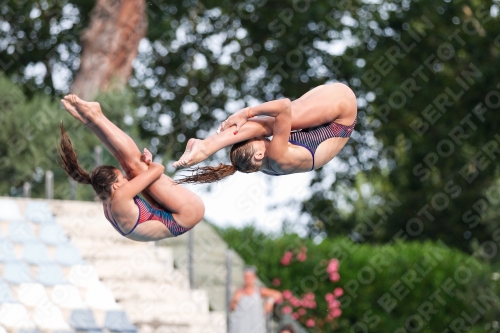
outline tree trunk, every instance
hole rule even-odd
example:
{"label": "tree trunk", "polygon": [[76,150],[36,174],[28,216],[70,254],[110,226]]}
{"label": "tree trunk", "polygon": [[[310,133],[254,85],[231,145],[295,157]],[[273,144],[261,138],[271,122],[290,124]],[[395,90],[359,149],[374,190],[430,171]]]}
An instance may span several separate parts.
{"label": "tree trunk", "polygon": [[132,71],[132,61],[137,56],[139,42],[145,36],[147,28],[146,5],[144,0],[98,0],[91,14],[90,25],[81,36],[82,52],[80,59],[80,68],[73,82],[71,91],[84,99],[93,99],[99,91],[106,91],[112,87],[124,88]]}

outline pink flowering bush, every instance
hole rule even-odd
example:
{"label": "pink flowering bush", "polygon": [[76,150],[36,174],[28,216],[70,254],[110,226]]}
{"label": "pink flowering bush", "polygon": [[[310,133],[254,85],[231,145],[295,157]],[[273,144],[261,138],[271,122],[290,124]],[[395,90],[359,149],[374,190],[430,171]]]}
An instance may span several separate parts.
{"label": "pink flowering bush", "polygon": [[[292,318],[311,330],[321,330],[328,326],[332,328],[336,327],[336,320],[342,315],[341,304],[338,298],[343,295],[343,288],[333,285],[340,280],[339,268],[340,266],[339,262],[336,258],[332,258],[326,261],[324,259],[320,264],[323,266],[324,276],[322,283],[329,291],[324,294],[323,298],[320,293],[311,291],[303,292],[287,289],[282,289],[283,301],[283,305],[280,312],[285,315],[290,315]],[[297,249],[287,249],[281,257],[280,262],[281,266],[286,266],[287,271],[289,267],[298,268],[302,265],[307,264],[307,255],[308,247],[302,246]],[[272,284],[276,287],[280,286],[282,281],[286,280],[284,276],[280,275],[280,277],[273,277]],[[322,298],[326,301],[326,311],[318,310],[318,301],[323,302]],[[280,281],[279,285],[276,281]],[[318,300],[316,296],[320,296]]]}
{"label": "pink flowering bush", "polygon": [[[275,307],[274,317],[292,317],[309,333],[400,332],[406,327],[408,318],[417,314],[416,309],[430,299],[432,294],[445,286],[453,289],[452,293],[440,292],[439,310],[431,315],[418,333],[445,332],[454,320],[462,318],[461,313],[477,314],[477,310],[473,306],[479,297],[496,298],[500,295],[500,285],[491,279],[493,269],[490,265],[438,244],[407,242],[395,245],[356,244],[345,238],[327,239],[317,245],[311,240],[288,234],[274,238],[251,229],[228,232],[224,238],[242,256],[246,263],[256,265],[259,271],[259,277],[268,287],[280,290],[283,296],[282,302]],[[500,303],[491,302],[488,307],[482,307],[485,311],[468,332],[474,333],[485,332],[485,327],[496,321],[500,312]],[[418,274],[414,289],[407,286],[402,279],[411,267],[415,267],[415,273],[426,272],[424,276]],[[395,294],[398,289],[407,296],[400,300]],[[467,283],[461,283],[453,279],[457,276],[462,279],[467,278]],[[386,308],[391,304],[397,304],[393,312]]]}

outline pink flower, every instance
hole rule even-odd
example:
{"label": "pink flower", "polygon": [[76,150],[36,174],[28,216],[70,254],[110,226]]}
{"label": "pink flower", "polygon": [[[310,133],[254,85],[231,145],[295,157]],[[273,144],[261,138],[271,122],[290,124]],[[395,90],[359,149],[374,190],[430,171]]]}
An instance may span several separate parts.
{"label": "pink flower", "polygon": [[334,300],[328,303],[329,311],[334,311],[332,310],[336,309],[340,307],[340,302],[336,300]]}
{"label": "pink flower", "polygon": [[335,297],[339,297],[343,295],[343,293],[344,293],[342,288],[339,287],[334,289],[334,293]]}
{"label": "pink flower", "polygon": [[334,295],[330,293],[327,293],[325,296],[325,300],[328,302],[332,302],[330,301],[334,300]]}
{"label": "pink flower", "polygon": [[332,316],[335,318],[339,317],[342,313],[342,311],[341,310],[337,308],[338,309],[336,309],[332,312]]}
{"label": "pink flower", "polygon": [[304,299],[301,301],[301,305],[306,308],[314,308],[316,306],[316,302],[314,300]]}
{"label": "pink flower", "polygon": [[292,312],[292,308],[290,306],[286,306],[282,308],[282,313],[287,314],[293,313]]}
{"label": "pink flower", "polygon": [[282,294],[284,299],[289,299],[293,296],[291,292],[292,291],[286,290],[284,290]]}
{"label": "pink flower", "polygon": [[303,308],[302,308],[297,311],[299,315],[304,315],[306,312],[307,311]]}
{"label": "pink flower", "polygon": [[330,280],[334,282],[335,282],[339,281],[340,277],[340,275],[336,272],[332,273],[330,275]]}
{"label": "pink flower", "polygon": [[281,259],[281,264],[285,266],[286,266],[290,264],[292,259],[293,259],[293,253],[289,251],[286,251]]}
{"label": "pink flower", "polygon": [[326,270],[329,274],[331,274],[338,271],[339,265],[339,264],[338,260],[334,258],[330,260]]}
{"label": "pink flower", "polygon": [[329,314],[326,318],[327,319],[324,321],[329,322],[333,321],[334,318]]}
{"label": "pink flower", "polygon": [[272,284],[275,286],[279,286],[281,283],[280,279],[276,278],[275,277],[272,281]]}
{"label": "pink flower", "polygon": [[297,313],[294,313],[291,315],[294,320],[296,320],[301,316]]}
{"label": "pink flower", "polygon": [[311,292],[310,292],[306,294],[305,293],[305,298],[307,299],[314,300],[315,298],[315,294]]}
{"label": "pink flower", "polygon": [[292,306],[296,307],[300,306],[300,302],[301,304],[300,300],[296,299],[298,298],[293,297],[291,298],[289,299],[291,300],[289,300],[292,305]]}
{"label": "pink flower", "polygon": [[309,327],[314,327],[315,325],[315,321],[312,319],[308,319],[306,322],[306,326]]}
{"label": "pink flower", "polygon": [[297,260],[300,262],[302,262],[306,260],[307,258],[307,256],[305,252],[300,252],[297,257]]}

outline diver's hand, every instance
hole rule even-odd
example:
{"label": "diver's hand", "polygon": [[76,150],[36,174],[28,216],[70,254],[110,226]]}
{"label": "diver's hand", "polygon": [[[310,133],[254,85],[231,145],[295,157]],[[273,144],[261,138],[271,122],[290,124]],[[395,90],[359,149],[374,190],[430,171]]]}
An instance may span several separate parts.
{"label": "diver's hand", "polygon": [[152,160],[152,155],[150,151],[148,149],[144,148],[144,151],[142,155],[141,156],[141,160],[147,164],[149,166],[151,164]]}
{"label": "diver's hand", "polygon": [[242,126],[247,122],[248,118],[248,113],[249,107],[238,111],[229,117],[229,118],[222,122],[217,131],[218,134],[222,131],[229,129],[231,127],[235,126],[235,129],[233,130],[233,134],[237,134]]}

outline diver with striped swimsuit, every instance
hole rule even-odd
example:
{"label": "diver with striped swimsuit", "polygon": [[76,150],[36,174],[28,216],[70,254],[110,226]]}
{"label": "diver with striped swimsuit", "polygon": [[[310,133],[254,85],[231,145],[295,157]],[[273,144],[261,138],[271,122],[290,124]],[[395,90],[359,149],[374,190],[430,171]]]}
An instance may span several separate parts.
{"label": "diver with striped swimsuit", "polygon": [[123,232],[116,221],[114,220],[112,215],[110,211],[111,205],[104,207],[104,213],[106,218],[112,225],[122,236],[126,236],[130,234],[134,231],[136,227],[142,223],[149,221],[158,221],[165,225],[166,228],[171,232],[173,236],[178,236],[192,229],[193,228],[185,228],[179,225],[173,218],[171,213],[164,210],[154,208],[143,199],[136,195],[133,199],[134,203],[138,206],[139,214],[137,220],[134,226],[127,232]]}
{"label": "diver with striped swimsuit", "polygon": [[135,241],[154,241],[180,235],[190,230],[203,219],[204,211],[204,205],[200,198],[194,193],[182,186],[176,186],[173,180],[163,173],[164,165],[152,161],[152,155],[146,148],[142,154],[134,141],[125,133],[105,117],[98,103],[81,100],[78,96],[71,94],[64,97],[61,102],[68,113],[81,122],[96,135],[121,165],[123,171],[111,165],[100,165],[91,172],[87,172],[78,162],[78,157],[69,137],[61,123],[61,138],[58,146],[61,159],[61,165],[68,175],[79,183],[91,185],[102,204],[105,217],[121,235]]}
{"label": "diver with striped swimsuit", "polygon": [[[310,170],[314,170],[314,157],[316,150],[321,143],[331,138],[339,137],[346,138],[350,137],[356,124],[357,118],[356,118],[352,125],[348,126],[338,124],[333,121],[327,124],[319,126],[315,128],[310,128],[298,131],[292,132],[288,141],[292,144],[304,147],[312,154],[312,166]],[[270,163],[269,167],[274,172],[270,172],[263,170],[260,171],[266,174],[273,176],[280,176],[285,174],[280,174],[275,171]]]}
{"label": "diver with striped swimsuit", "polygon": [[231,145],[230,157],[231,165],[220,164],[216,166],[196,167],[191,170],[193,174],[180,179],[177,183],[208,183],[218,181],[239,171],[245,173],[260,172],[274,176],[306,172],[322,167],[334,158],[345,145],[353,132],[357,119],[357,107],[355,93],[347,86],[340,83],[318,86],[292,102],[286,98],[268,102],[255,106],[245,108],[235,113],[222,123],[217,133],[204,140],[190,139],[185,152],[179,161],[174,163],[174,167],[181,168],[195,165],[221,149]]}

